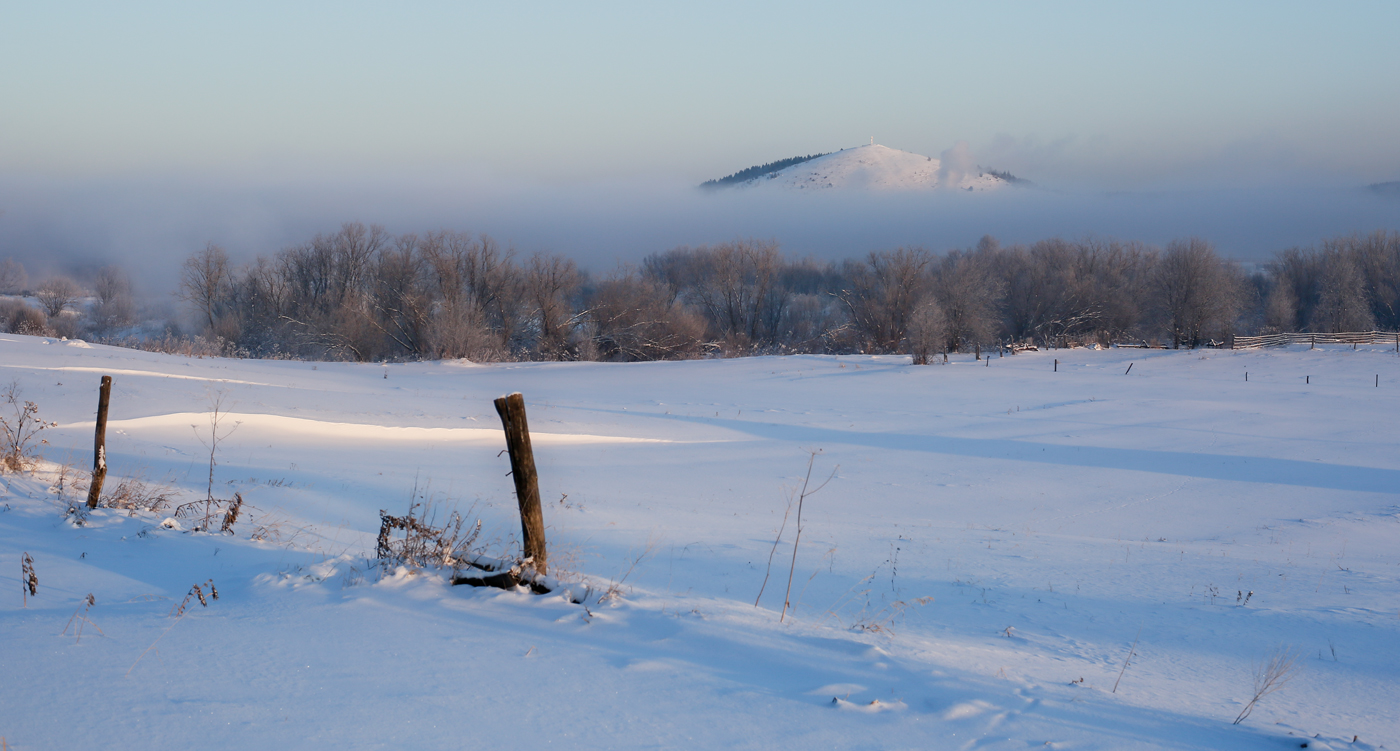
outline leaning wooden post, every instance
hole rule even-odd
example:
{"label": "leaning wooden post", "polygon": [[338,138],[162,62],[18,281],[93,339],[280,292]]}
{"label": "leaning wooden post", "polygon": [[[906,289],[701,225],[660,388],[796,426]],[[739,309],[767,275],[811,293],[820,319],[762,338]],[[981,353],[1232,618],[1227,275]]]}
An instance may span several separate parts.
{"label": "leaning wooden post", "polygon": [[493,400],[503,424],[522,524],[524,555],[539,575],[547,575],[547,552],[537,476],[522,393],[517,392]]}
{"label": "leaning wooden post", "polygon": [[94,462],[87,503],[88,508],[95,509],[98,505],[102,488],[107,470],[107,464],[105,452],[105,434],[112,380],[110,376],[104,375],[101,379],[99,394],[99,402],[96,420],[94,458]]}

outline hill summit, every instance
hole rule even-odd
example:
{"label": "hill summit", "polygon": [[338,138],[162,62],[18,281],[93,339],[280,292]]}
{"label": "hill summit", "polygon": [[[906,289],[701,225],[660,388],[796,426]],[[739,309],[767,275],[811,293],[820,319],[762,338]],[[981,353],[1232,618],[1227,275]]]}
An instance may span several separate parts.
{"label": "hill summit", "polygon": [[746,169],[724,178],[703,183],[702,188],[716,188],[734,186],[780,190],[866,189],[871,190],[925,190],[940,189],[977,192],[995,190],[1023,181],[1007,173],[984,170],[976,166],[963,143],[945,152],[942,159],[900,150],[873,143],[822,155],[792,158]]}

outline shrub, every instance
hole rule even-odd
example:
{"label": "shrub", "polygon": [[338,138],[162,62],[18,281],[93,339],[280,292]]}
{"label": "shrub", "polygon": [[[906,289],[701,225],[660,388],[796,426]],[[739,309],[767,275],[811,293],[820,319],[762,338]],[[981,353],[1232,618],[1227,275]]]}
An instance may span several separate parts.
{"label": "shrub", "polygon": [[37,414],[37,407],[32,401],[21,401],[21,391],[17,382],[11,382],[0,394],[0,402],[13,413],[10,417],[0,416],[0,453],[0,470],[13,472],[32,471],[37,456],[34,452],[36,444],[48,444],[45,440],[38,438],[39,432],[57,425],[40,419]]}

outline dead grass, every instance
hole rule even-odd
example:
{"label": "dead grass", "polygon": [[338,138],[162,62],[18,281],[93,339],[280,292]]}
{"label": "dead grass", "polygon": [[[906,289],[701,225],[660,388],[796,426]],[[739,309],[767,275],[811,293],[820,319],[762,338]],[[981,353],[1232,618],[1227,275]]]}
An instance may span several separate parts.
{"label": "dead grass", "polygon": [[610,580],[597,600],[600,605],[609,601],[621,598],[626,580],[644,560],[653,556],[658,542],[654,532],[640,551],[631,551],[626,559],[625,568],[619,571],[619,575]]}
{"label": "dead grass", "polygon": [[93,594],[89,593],[75,612],[66,626],[61,635],[67,635],[69,629],[76,625],[75,634],[75,643],[80,643],[82,634],[85,626],[89,626],[96,630],[101,635],[105,636],[101,629],[91,620],[88,614],[95,603],[95,598]]}
{"label": "dead grass", "polygon": [[[240,493],[235,493],[233,499],[218,499],[210,498],[186,503],[176,507],[173,515],[176,519],[193,520],[192,531],[208,532],[216,528],[221,533],[233,534],[235,524],[243,511],[245,504]],[[267,532],[264,526],[254,532],[253,539],[262,541],[266,538],[257,536],[259,531]]]}
{"label": "dead grass", "polygon": [[98,507],[125,510],[133,516],[139,511],[158,513],[171,505],[178,497],[176,489],[170,484],[147,482],[140,473],[121,478],[109,493],[104,494],[99,501]]}
{"label": "dead grass", "polygon": [[392,516],[385,510],[380,510],[381,526],[376,543],[376,557],[382,567],[405,566],[412,568],[425,568],[430,567],[455,568],[470,561],[477,541],[481,533],[480,519],[467,527],[464,534],[465,518],[454,510],[446,515],[441,524],[437,524],[437,511],[431,502],[411,504],[408,513],[402,516]]}

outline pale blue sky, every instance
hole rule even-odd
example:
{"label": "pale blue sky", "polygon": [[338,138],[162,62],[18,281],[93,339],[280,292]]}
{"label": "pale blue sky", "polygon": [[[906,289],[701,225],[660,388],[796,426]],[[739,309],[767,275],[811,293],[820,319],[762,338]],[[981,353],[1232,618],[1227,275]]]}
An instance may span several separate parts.
{"label": "pale blue sky", "polygon": [[934,155],[962,138],[982,162],[1048,183],[1107,189],[1238,186],[1266,183],[1345,185],[1400,179],[1400,59],[1395,50],[1400,2],[955,3],[309,3],[5,3],[0,13],[0,172],[58,179],[146,175],[279,179],[459,174],[487,180],[506,176],[550,184],[606,179],[672,179],[696,182],[763,161],[860,144],[871,136],[889,146]]}

